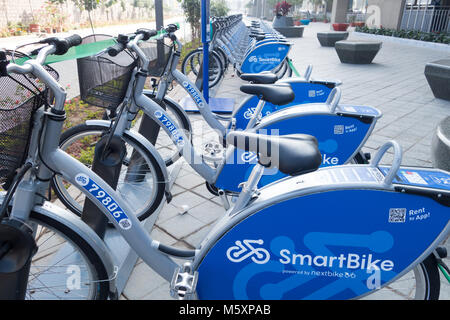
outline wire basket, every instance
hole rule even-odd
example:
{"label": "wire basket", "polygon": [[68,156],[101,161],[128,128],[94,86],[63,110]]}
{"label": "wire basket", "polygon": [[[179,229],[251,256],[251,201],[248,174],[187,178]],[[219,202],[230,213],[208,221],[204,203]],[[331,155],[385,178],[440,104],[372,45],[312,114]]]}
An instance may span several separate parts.
{"label": "wire basket", "polygon": [[[11,74],[9,75],[0,77],[0,184],[10,181],[14,176],[17,169],[22,166],[27,156],[28,146],[31,132],[32,116],[37,109],[42,106],[51,104],[53,99],[53,95],[47,87],[43,83],[29,75]],[[58,73],[51,67],[45,65],[45,69],[58,81]],[[14,59],[26,57],[27,56],[16,51],[14,54]],[[6,54],[8,61],[12,61],[12,52],[7,50]]]}
{"label": "wire basket", "polygon": [[171,54],[172,47],[164,42],[164,40],[151,40],[147,41],[143,41],[138,44],[141,50],[145,53],[146,57],[150,60],[149,69],[149,76],[157,77],[161,77],[169,61]]}
{"label": "wire basket", "polygon": [[[132,73],[136,65],[136,59],[128,50],[124,50],[115,57],[111,57],[106,52],[100,55],[77,59],[80,93],[81,100],[88,104],[113,110],[117,108],[122,102],[124,98],[131,79]],[[106,35],[91,35],[83,39],[82,44],[92,43],[113,38],[112,36]]]}

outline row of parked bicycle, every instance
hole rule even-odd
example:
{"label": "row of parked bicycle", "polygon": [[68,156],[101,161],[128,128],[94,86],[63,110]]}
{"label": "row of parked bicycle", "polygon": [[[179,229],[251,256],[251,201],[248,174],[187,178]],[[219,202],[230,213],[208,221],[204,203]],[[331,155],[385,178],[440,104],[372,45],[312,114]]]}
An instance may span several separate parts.
{"label": "row of parked bicycle", "polygon": [[[264,71],[252,56],[263,46],[286,47],[285,54],[274,71],[285,63],[290,44],[257,20],[247,27],[239,16],[216,21],[215,44],[221,48],[223,43],[234,54],[221,57],[236,65],[242,79],[250,81],[240,89],[249,95],[228,119],[212,113],[202,94],[187,76],[177,69],[182,46],[176,35],[177,25],[170,25],[160,34],[153,30],[139,29],[135,33],[116,37],[115,44],[95,54],[78,60],[81,98],[87,102],[108,109],[108,119],[88,121],[61,133],[66,116],[64,109],[66,93],[59,83],[56,71],[45,63],[49,55],[63,55],[71,48],[105,40],[96,35],[83,39],[75,35],[65,39],[50,38],[40,41],[41,47],[32,51],[33,58],[17,52],[0,52],[1,123],[0,136],[0,165],[5,191],[0,212],[0,273],[14,273],[29,267],[29,276],[22,285],[28,299],[116,299],[117,295],[114,257],[99,236],[80,219],[84,206],[71,190],[76,187],[108,220],[143,261],[170,283],[170,292],[177,299],[338,299],[373,298],[393,288],[404,298],[438,299],[440,290],[439,269],[448,276],[448,269],[442,260],[446,251],[439,246],[449,233],[450,173],[438,169],[401,167],[402,151],[395,141],[386,142],[372,159],[361,151],[381,115],[381,111],[369,106],[340,104],[340,81],[313,80],[308,76],[280,80],[276,73]],[[204,179],[210,191],[221,198],[226,211],[197,248],[192,250],[169,246],[153,239],[139,222],[152,215],[163,202],[171,200],[167,167],[182,158]],[[180,105],[166,95],[174,80],[194,99],[205,122],[218,133],[220,144],[207,143],[201,153],[192,144],[192,127],[189,117]],[[90,166],[76,159],[82,151],[95,147],[90,164],[96,161],[119,168],[115,189]],[[155,142],[134,128],[139,113],[160,128]],[[45,202],[50,185],[71,213]],[[75,265],[81,277],[76,287],[67,288],[67,269]],[[391,166],[380,166],[381,157],[392,147],[394,160]],[[144,89],[150,77],[157,77],[153,90]],[[185,260],[181,265],[172,258]],[[414,219],[417,212],[423,219]]]}
{"label": "row of parked bicycle", "polygon": [[[217,85],[223,78],[225,72],[231,63],[238,75],[245,73],[257,73],[268,71],[275,73],[279,79],[292,76],[293,67],[288,56],[289,51],[292,44],[282,35],[264,21],[253,21],[248,29],[242,19],[242,15],[234,15],[227,17],[213,18],[211,22],[211,30],[212,35],[209,50],[209,87],[211,88]],[[188,53],[182,61],[181,70],[186,76],[192,72],[197,77],[203,60],[203,48],[200,47]]]}

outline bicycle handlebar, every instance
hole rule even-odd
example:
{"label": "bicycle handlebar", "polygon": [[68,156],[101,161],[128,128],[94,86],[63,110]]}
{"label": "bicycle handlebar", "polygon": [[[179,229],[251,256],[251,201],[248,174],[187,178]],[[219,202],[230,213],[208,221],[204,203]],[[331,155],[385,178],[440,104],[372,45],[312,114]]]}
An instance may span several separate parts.
{"label": "bicycle handlebar", "polygon": [[79,35],[75,34],[64,38],[59,38],[53,37],[44,39],[40,41],[38,43],[53,45],[55,46],[55,52],[52,54],[59,55],[63,55],[68,52],[68,50],[72,47],[80,45],[82,43],[82,39]]}
{"label": "bicycle handlebar", "polygon": [[124,35],[120,34],[117,38],[117,43],[107,49],[107,53],[112,57],[114,57],[118,55],[121,52],[126,49],[127,44],[129,41],[129,37],[126,35]]}

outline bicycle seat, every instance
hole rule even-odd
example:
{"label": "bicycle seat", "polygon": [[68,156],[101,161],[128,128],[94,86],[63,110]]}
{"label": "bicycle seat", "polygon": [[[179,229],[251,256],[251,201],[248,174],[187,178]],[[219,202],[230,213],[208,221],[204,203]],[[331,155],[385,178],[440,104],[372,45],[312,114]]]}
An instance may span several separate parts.
{"label": "bicycle seat", "polygon": [[275,166],[283,173],[291,176],[295,176],[317,170],[322,162],[322,157],[318,147],[318,142],[316,138],[310,135],[302,134],[296,134],[277,136],[272,136],[246,132],[247,131],[236,131],[228,134],[227,139],[228,144],[233,145],[237,148],[257,153],[260,164],[269,167]]}
{"label": "bicycle seat", "polygon": [[258,41],[260,41],[265,39],[265,35],[261,34],[252,34],[248,35],[252,38],[254,38]]}
{"label": "bicycle seat", "polygon": [[290,85],[286,83],[281,84],[248,84],[240,86],[240,90],[245,93],[259,96],[263,100],[279,106],[287,104],[293,101],[295,97],[295,94]]}
{"label": "bicycle seat", "polygon": [[271,84],[275,83],[278,79],[278,78],[274,73],[268,72],[263,72],[261,73],[249,73],[241,74],[240,77],[242,80],[249,81],[256,84]]}

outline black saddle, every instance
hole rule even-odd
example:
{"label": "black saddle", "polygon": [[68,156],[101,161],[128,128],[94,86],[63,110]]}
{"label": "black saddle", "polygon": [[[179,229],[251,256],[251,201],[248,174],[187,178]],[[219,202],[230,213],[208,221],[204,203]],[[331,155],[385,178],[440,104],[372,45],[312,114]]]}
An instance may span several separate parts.
{"label": "black saddle", "polygon": [[261,73],[249,73],[241,74],[240,77],[242,80],[249,81],[256,84],[271,84],[275,83],[278,79],[277,75],[273,73],[269,72],[263,72]]}
{"label": "black saddle", "polygon": [[264,40],[265,38],[265,34],[257,34],[253,33],[249,35],[249,37],[254,38],[258,41]]}
{"label": "black saddle", "polygon": [[227,143],[235,146],[236,148],[257,153],[259,157],[259,163],[267,167],[277,167],[283,173],[291,176],[295,176],[317,170],[320,166],[322,162],[322,157],[318,147],[318,142],[316,138],[310,135],[302,134],[296,134],[277,136],[271,136],[254,133],[250,133],[245,131],[236,131],[228,134],[227,139]]}
{"label": "black saddle", "polygon": [[287,104],[293,101],[295,97],[295,94],[291,87],[287,82],[282,84],[248,84],[240,86],[240,90],[245,93],[259,96],[263,100],[279,106]]}

